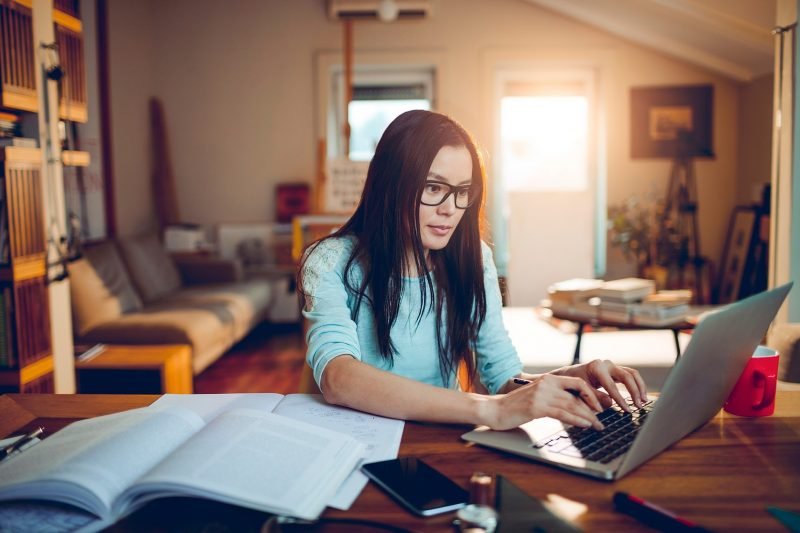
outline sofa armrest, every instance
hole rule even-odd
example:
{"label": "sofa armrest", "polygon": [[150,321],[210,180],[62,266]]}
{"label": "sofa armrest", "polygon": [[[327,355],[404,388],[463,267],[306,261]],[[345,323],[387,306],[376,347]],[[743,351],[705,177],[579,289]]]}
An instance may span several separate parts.
{"label": "sofa armrest", "polygon": [[188,255],[175,254],[173,259],[180,274],[183,286],[213,283],[221,283],[242,281],[244,276],[241,262],[235,259],[226,259],[210,256]]}

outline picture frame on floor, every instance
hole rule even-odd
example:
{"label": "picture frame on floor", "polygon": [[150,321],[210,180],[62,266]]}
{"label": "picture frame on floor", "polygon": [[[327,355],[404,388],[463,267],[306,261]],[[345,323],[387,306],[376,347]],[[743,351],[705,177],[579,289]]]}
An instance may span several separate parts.
{"label": "picture frame on floor", "polygon": [[718,286],[718,303],[730,303],[738,300],[749,251],[753,240],[753,236],[757,218],[756,210],[749,206],[738,206],[732,211],[728,232],[721,262]]}

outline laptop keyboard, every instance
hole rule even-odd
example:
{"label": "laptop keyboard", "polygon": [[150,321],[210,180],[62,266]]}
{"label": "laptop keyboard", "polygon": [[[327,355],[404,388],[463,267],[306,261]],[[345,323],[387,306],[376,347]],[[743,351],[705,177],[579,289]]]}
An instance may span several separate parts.
{"label": "laptop keyboard", "polygon": [[642,426],[653,407],[654,401],[650,400],[644,404],[642,408],[637,408],[629,398],[628,403],[631,409],[631,413],[626,413],[619,406],[615,405],[598,414],[598,418],[605,426],[605,430],[599,431],[592,428],[582,428],[575,426],[568,427],[532,445],[536,449],[545,449],[551,452],[584,459],[601,463],[608,463],[626,452],[632,444],[637,432]]}

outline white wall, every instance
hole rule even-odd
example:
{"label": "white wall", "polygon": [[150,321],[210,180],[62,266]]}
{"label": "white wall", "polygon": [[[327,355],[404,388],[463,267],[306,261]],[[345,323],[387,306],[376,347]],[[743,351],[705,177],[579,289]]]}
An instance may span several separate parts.
{"label": "white wall", "polygon": [[149,99],[155,92],[153,73],[153,64],[161,49],[155,42],[154,22],[158,17],[155,7],[160,4],[155,0],[108,1],[109,88],[111,103],[111,127],[115,206],[117,219],[117,229],[120,234],[140,233],[155,227],[155,217],[150,190],[151,169],[150,126],[148,104]]}
{"label": "white wall", "polygon": [[772,135],[773,75],[769,74],[756,79],[742,87],[739,105],[740,124],[739,135],[738,204],[747,205],[761,202],[761,192],[764,185],[770,183],[770,162]]}
{"label": "white wall", "polygon": [[[795,27],[793,32],[785,33],[783,65],[776,57],[775,96],[774,108],[777,118],[773,132],[772,175],[772,202],[770,238],[770,286],[776,286],[791,281],[800,284],[800,209],[800,172],[796,171],[800,164],[800,108],[797,103],[800,87],[796,80],[800,64],[796,60],[800,56]],[[777,315],[776,322],[800,322],[800,297],[796,286]],[[788,27],[797,22],[798,14],[798,0],[778,0],[776,22],[778,26]]]}
{"label": "white wall", "polygon": [[[109,3],[109,20],[115,180],[119,233],[139,233],[154,224],[149,193],[149,147],[147,143],[147,98],[151,93],[163,98],[182,219],[203,224],[273,220],[273,189],[276,182],[299,179],[312,180],[316,166],[315,54],[341,48],[341,26],[327,19],[322,0],[242,0],[238,2],[175,0],[168,2],[117,0]],[[630,159],[629,92],[632,86],[712,83],[715,89],[714,136],[716,159],[697,162],[702,252],[716,262],[721,254],[729,214],[739,195],[737,190],[739,85],[729,80],[519,0],[435,0],[433,16],[423,22],[362,22],[355,25],[356,64],[370,53],[406,53],[429,58],[437,65],[437,108],[461,121],[488,151],[494,146],[490,72],[502,61],[583,61],[598,66],[607,125],[608,202],[617,203],[630,196],[665,190],[671,162],[664,160],[634,160]]]}

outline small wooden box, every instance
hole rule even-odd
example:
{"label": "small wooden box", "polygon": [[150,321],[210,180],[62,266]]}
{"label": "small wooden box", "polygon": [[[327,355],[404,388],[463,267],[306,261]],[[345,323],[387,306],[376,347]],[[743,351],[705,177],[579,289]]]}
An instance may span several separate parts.
{"label": "small wooden box", "polygon": [[191,347],[187,345],[143,345],[139,346],[107,345],[103,351],[95,357],[87,361],[76,361],[77,386],[79,393],[104,393],[149,394],[180,393],[191,394],[193,390],[191,359]]}

